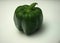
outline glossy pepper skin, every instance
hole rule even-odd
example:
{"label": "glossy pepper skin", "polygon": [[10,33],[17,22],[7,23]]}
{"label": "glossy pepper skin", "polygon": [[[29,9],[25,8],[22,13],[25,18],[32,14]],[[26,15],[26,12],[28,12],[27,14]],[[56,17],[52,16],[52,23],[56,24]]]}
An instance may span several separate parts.
{"label": "glossy pepper skin", "polygon": [[33,3],[30,5],[26,5],[18,6],[15,11],[14,16],[14,21],[17,28],[21,31],[28,35],[32,34],[33,33],[38,29],[39,29],[41,25],[43,20],[43,16],[42,11],[39,7],[35,7],[35,5],[38,3]]}

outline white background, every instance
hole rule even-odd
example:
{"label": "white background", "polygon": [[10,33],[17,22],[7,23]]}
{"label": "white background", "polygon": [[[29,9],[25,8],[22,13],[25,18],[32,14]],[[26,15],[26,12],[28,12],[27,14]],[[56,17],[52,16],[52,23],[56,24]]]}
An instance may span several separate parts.
{"label": "white background", "polygon": [[[49,0],[43,1],[45,0],[41,1],[43,0],[38,1],[40,0],[14,0],[16,1],[12,0],[0,0],[0,43],[59,43],[60,39],[59,41],[60,36],[59,38],[60,30],[60,1],[58,0],[53,1],[55,0],[52,1],[52,0],[51,1]],[[34,34],[30,36],[28,36],[20,32],[19,32],[14,23],[13,18],[14,12],[17,7],[17,6],[26,4],[30,4],[34,2],[37,2],[39,4],[37,6],[41,8],[43,13],[43,27],[42,25],[43,31],[41,32],[39,31]]]}

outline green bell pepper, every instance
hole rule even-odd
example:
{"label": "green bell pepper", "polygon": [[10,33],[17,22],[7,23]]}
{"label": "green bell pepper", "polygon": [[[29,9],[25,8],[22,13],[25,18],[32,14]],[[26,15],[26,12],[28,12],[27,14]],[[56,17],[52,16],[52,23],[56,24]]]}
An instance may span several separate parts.
{"label": "green bell pepper", "polygon": [[14,21],[17,28],[21,31],[28,35],[32,34],[33,33],[40,28],[43,20],[42,10],[38,7],[36,7],[34,6],[38,3],[33,3],[30,5],[26,5],[18,6],[15,11],[14,16]]}

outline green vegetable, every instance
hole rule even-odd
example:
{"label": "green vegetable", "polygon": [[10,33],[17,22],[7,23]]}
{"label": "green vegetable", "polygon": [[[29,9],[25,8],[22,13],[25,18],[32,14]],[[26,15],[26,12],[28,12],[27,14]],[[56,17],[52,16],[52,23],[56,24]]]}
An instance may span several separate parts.
{"label": "green vegetable", "polygon": [[14,16],[14,21],[17,28],[21,31],[28,35],[32,34],[33,33],[40,28],[42,23],[43,17],[41,9],[39,7],[35,7],[35,5],[38,3],[33,3],[30,5],[26,5],[18,6],[15,11]]}

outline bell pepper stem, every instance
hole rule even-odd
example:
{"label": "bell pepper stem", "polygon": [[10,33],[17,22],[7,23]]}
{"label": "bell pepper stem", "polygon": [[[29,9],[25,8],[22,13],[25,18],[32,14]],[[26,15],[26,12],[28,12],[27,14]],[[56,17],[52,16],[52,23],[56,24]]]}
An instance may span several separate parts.
{"label": "bell pepper stem", "polygon": [[33,9],[37,4],[38,3],[33,3],[28,7],[27,12],[30,12],[32,8]]}
{"label": "bell pepper stem", "polygon": [[30,5],[30,9],[34,8],[37,4],[38,3],[33,3]]}

